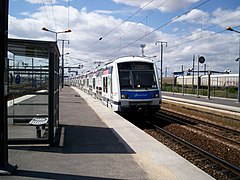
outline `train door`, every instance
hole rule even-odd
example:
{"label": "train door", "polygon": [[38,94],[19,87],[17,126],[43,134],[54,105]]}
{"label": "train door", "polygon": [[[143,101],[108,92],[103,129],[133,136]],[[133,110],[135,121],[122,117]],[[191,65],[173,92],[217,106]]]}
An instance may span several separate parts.
{"label": "train door", "polygon": [[112,92],[111,87],[112,82],[111,79],[111,67],[109,68],[110,67],[106,68],[103,72],[102,80],[103,88],[103,94],[102,94],[104,105],[105,103],[108,107],[111,97],[111,90]]}
{"label": "train door", "polygon": [[106,96],[108,105],[107,103],[108,106],[111,100],[111,95],[112,87],[111,86],[112,82],[111,78],[111,74],[108,74],[106,78]]}
{"label": "train door", "polygon": [[108,76],[104,75],[102,77],[102,99],[105,103],[107,100],[107,95],[108,91],[107,86],[107,77]]}
{"label": "train door", "polygon": [[102,83],[102,79],[99,73],[96,78],[96,94],[98,99],[102,99],[102,86],[103,88]]}

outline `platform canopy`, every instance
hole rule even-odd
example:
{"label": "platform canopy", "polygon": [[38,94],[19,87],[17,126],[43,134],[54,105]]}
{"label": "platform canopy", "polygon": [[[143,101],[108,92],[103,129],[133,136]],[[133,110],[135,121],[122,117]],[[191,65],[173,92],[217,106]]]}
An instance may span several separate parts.
{"label": "platform canopy", "polygon": [[58,47],[56,42],[54,41],[43,41],[35,40],[17,39],[10,39],[9,37],[8,42],[8,51],[14,54],[14,55],[21,56],[33,57],[40,58],[49,58],[49,50],[52,49],[53,49],[60,55]]}

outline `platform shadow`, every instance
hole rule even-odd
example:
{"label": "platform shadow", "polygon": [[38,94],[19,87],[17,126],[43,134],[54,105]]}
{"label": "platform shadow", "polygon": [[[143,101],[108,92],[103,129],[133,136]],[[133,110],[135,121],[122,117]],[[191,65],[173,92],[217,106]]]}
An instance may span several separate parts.
{"label": "platform shadow", "polygon": [[64,136],[64,140],[63,153],[119,153],[129,153],[131,154],[135,152],[132,149],[112,128],[98,127],[86,126],[82,126],[68,125],[63,128],[65,129]]}
{"label": "platform shadow", "polygon": [[[135,153],[133,149],[116,133],[114,129],[105,127],[80,126],[78,125],[60,125],[59,132],[56,138],[57,141],[55,146],[38,145],[20,146],[19,145],[15,146],[9,146],[9,149],[28,151],[36,151],[43,152],[60,153],[66,154],[79,153],[88,153],[111,154],[115,153],[120,154],[133,154]],[[60,130],[63,129],[63,131]]]}
{"label": "platform shadow", "polygon": [[[60,173],[46,172],[31,171],[25,170],[18,170],[15,175],[13,176],[5,176],[7,179],[7,177],[15,179],[14,178],[14,176],[17,177],[20,178],[20,177],[29,178],[49,179],[59,179],[78,180],[113,180],[112,178],[106,178],[86,176],[77,175],[67,174]],[[113,179],[116,180],[115,178]]]}

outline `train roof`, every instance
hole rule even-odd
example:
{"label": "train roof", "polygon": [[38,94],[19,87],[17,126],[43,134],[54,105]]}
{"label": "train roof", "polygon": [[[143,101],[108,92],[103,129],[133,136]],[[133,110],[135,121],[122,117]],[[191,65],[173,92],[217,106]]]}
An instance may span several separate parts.
{"label": "train roof", "polygon": [[116,59],[105,64],[105,66],[106,66],[112,63],[116,63],[127,62],[136,62],[134,61],[142,62],[146,62],[153,63],[154,61],[146,57],[140,56],[123,56],[125,57],[120,57]]}
{"label": "train roof", "polygon": [[154,63],[154,61],[146,57],[140,56],[122,56],[124,57],[120,57],[114,60],[107,63],[103,66],[98,67],[94,69],[90,70],[89,71],[84,73],[85,74],[80,75],[80,77],[93,75],[97,73],[110,66],[112,66],[112,63],[116,63],[129,62],[143,62]]}

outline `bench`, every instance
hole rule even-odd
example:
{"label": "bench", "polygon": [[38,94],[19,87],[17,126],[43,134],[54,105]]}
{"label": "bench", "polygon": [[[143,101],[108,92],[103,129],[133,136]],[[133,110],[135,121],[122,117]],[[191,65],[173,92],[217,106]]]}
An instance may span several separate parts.
{"label": "bench", "polygon": [[31,125],[36,126],[36,136],[37,138],[41,138],[41,126],[43,130],[44,128],[45,130],[45,126],[48,122],[48,118],[46,117],[35,117],[28,123]]}

